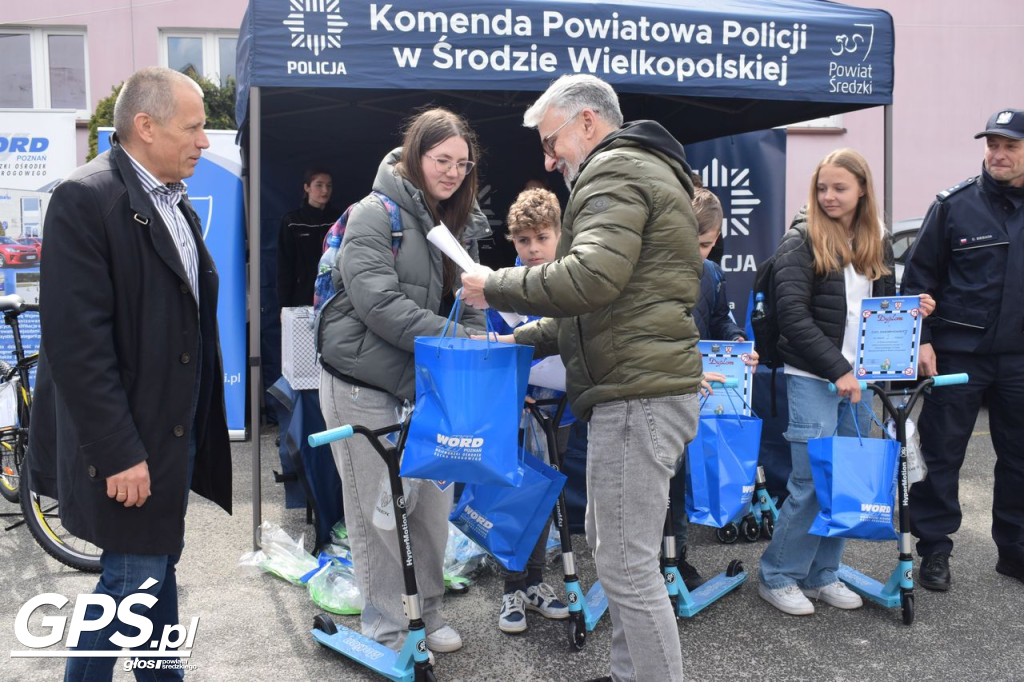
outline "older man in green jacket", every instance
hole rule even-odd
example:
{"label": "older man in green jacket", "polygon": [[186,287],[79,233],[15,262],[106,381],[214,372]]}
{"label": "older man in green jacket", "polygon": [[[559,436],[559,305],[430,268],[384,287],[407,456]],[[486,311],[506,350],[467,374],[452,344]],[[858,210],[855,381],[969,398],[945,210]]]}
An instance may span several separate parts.
{"label": "older man in green jacket", "polygon": [[574,414],[590,421],[587,479],[588,497],[586,528],[613,622],[611,665],[613,680],[682,680],[682,660],[675,620],[657,561],[670,482],[686,444],[695,437],[702,370],[692,312],[698,297],[703,264],[697,247],[697,224],[691,208],[693,189],[682,145],[653,120],[624,124],[616,93],[608,84],[590,75],[566,75],[555,81],[524,115],[524,126],[539,130],[547,169],[561,171],[571,191],[556,260],[548,264],[491,271],[483,266],[463,276],[464,297],[471,305],[546,317],[515,330],[515,342],[534,345],[538,356],[560,353],[566,367],[567,390]]}

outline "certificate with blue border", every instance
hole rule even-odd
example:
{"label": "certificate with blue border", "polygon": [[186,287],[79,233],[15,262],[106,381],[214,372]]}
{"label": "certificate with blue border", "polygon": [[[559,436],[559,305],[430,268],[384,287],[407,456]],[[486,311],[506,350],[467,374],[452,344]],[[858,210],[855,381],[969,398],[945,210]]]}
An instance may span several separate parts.
{"label": "certificate with blue border", "polygon": [[752,403],[752,369],[746,362],[754,348],[753,342],[743,341],[728,341],[700,340],[697,345],[702,357],[703,370],[722,373],[728,379],[735,379],[737,383],[736,388],[715,388],[713,393],[704,403],[701,410],[703,414],[743,414],[748,416],[752,413],[749,407]]}
{"label": "certificate with blue border", "polygon": [[858,379],[866,381],[877,380],[889,381],[916,380],[922,321],[919,296],[897,296],[895,297],[867,298],[862,301],[859,325],[859,333],[855,373]]}

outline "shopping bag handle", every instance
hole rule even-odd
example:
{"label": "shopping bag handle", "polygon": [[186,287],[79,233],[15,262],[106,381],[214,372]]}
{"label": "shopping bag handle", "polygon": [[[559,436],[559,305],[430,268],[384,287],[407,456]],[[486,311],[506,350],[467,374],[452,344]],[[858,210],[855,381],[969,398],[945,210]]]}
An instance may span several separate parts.
{"label": "shopping bag handle", "polygon": [[461,308],[461,298],[462,288],[460,287],[455,293],[455,302],[447,318],[441,333],[441,337],[447,336],[447,333],[450,326],[452,327],[452,337],[454,338],[457,334],[457,321],[459,312]]}

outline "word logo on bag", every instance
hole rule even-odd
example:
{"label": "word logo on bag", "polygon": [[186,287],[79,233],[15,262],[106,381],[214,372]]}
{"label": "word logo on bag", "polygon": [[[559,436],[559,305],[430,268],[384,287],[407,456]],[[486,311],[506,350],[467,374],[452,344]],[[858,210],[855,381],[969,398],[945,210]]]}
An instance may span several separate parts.
{"label": "word logo on bag", "polygon": [[435,456],[449,459],[472,460],[480,460],[482,456],[482,449],[485,439],[480,437],[454,435],[450,436],[438,433],[437,442],[440,447],[435,450]]}
{"label": "word logo on bag", "polygon": [[871,503],[861,503],[861,517],[865,520],[871,520],[884,521],[891,517],[892,513],[892,509],[891,505]]}
{"label": "word logo on bag", "polygon": [[[10,651],[11,658],[63,657],[99,655],[108,656],[109,650],[99,652],[82,650],[35,651],[58,644],[63,640],[69,649],[77,647],[82,633],[100,630],[112,623],[116,617],[118,622],[138,630],[138,634],[130,637],[115,631],[108,640],[118,649],[134,649],[148,646],[150,650],[136,650],[131,652],[132,659],[124,663],[135,668],[195,668],[178,660],[143,661],[138,659],[168,658],[189,658],[192,653],[191,648],[199,625],[199,617],[193,617],[188,628],[177,624],[164,626],[159,638],[155,637],[154,626],[147,616],[130,610],[137,605],[151,610],[158,601],[156,597],[143,591],[158,583],[154,578],[148,578],[139,588],[140,592],[127,596],[118,605],[111,596],[104,594],[79,594],[69,620],[65,615],[43,615],[38,621],[35,633],[29,622],[40,607],[54,607],[59,611],[69,603],[68,597],[55,593],[43,593],[29,599],[20,609],[14,622],[14,632],[19,642],[30,650]],[[86,619],[86,610],[89,605],[97,605],[103,613],[95,620]]]}
{"label": "word logo on bag", "polygon": [[468,516],[471,520],[482,528],[488,530],[492,529],[494,527],[494,523],[468,505],[464,505],[464,514]]}

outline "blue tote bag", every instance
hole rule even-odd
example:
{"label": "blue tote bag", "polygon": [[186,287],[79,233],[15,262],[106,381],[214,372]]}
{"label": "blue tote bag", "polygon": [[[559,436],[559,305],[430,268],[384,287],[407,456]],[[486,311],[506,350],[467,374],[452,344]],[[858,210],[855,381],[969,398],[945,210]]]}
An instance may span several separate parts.
{"label": "blue tote bag", "polygon": [[519,421],[525,398],[534,347],[446,336],[453,317],[457,319],[459,306],[458,298],[441,337],[418,337],[414,343],[416,378],[416,400],[400,469],[402,477],[484,484],[498,486],[517,486],[523,478],[522,458],[518,444]]}
{"label": "blue tote bag", "polygon": [[808,448],[813,479],[820,510],[810,528],[809,533],[827,537],[841,537],[880,541],[896,539],[897,535],[894,525],[894,509],[899,459],[899,443],[887,437],[881,438],[861,437],[858,425],[858,437],[834,436],[808,440]]}
{"label": "blue tote bag", "polygon": [[468,537],[491,554],[502,566],[511,571],[523,570],[545,526],[549,521],[555,503],[567,477],[528,453],[524,454],[523,479],[517,487],[504,487],[473,484],[467,484],[449,519]]}
{"label": "blue tote bag", "polygon": [[693,523],[720,528],[730,522],[742,511],[748,509],[753,494],[762,425],[761,418],[740,414],[701,414],[695,439],[687,446],[687,481],[685,499],[687,517]]}

